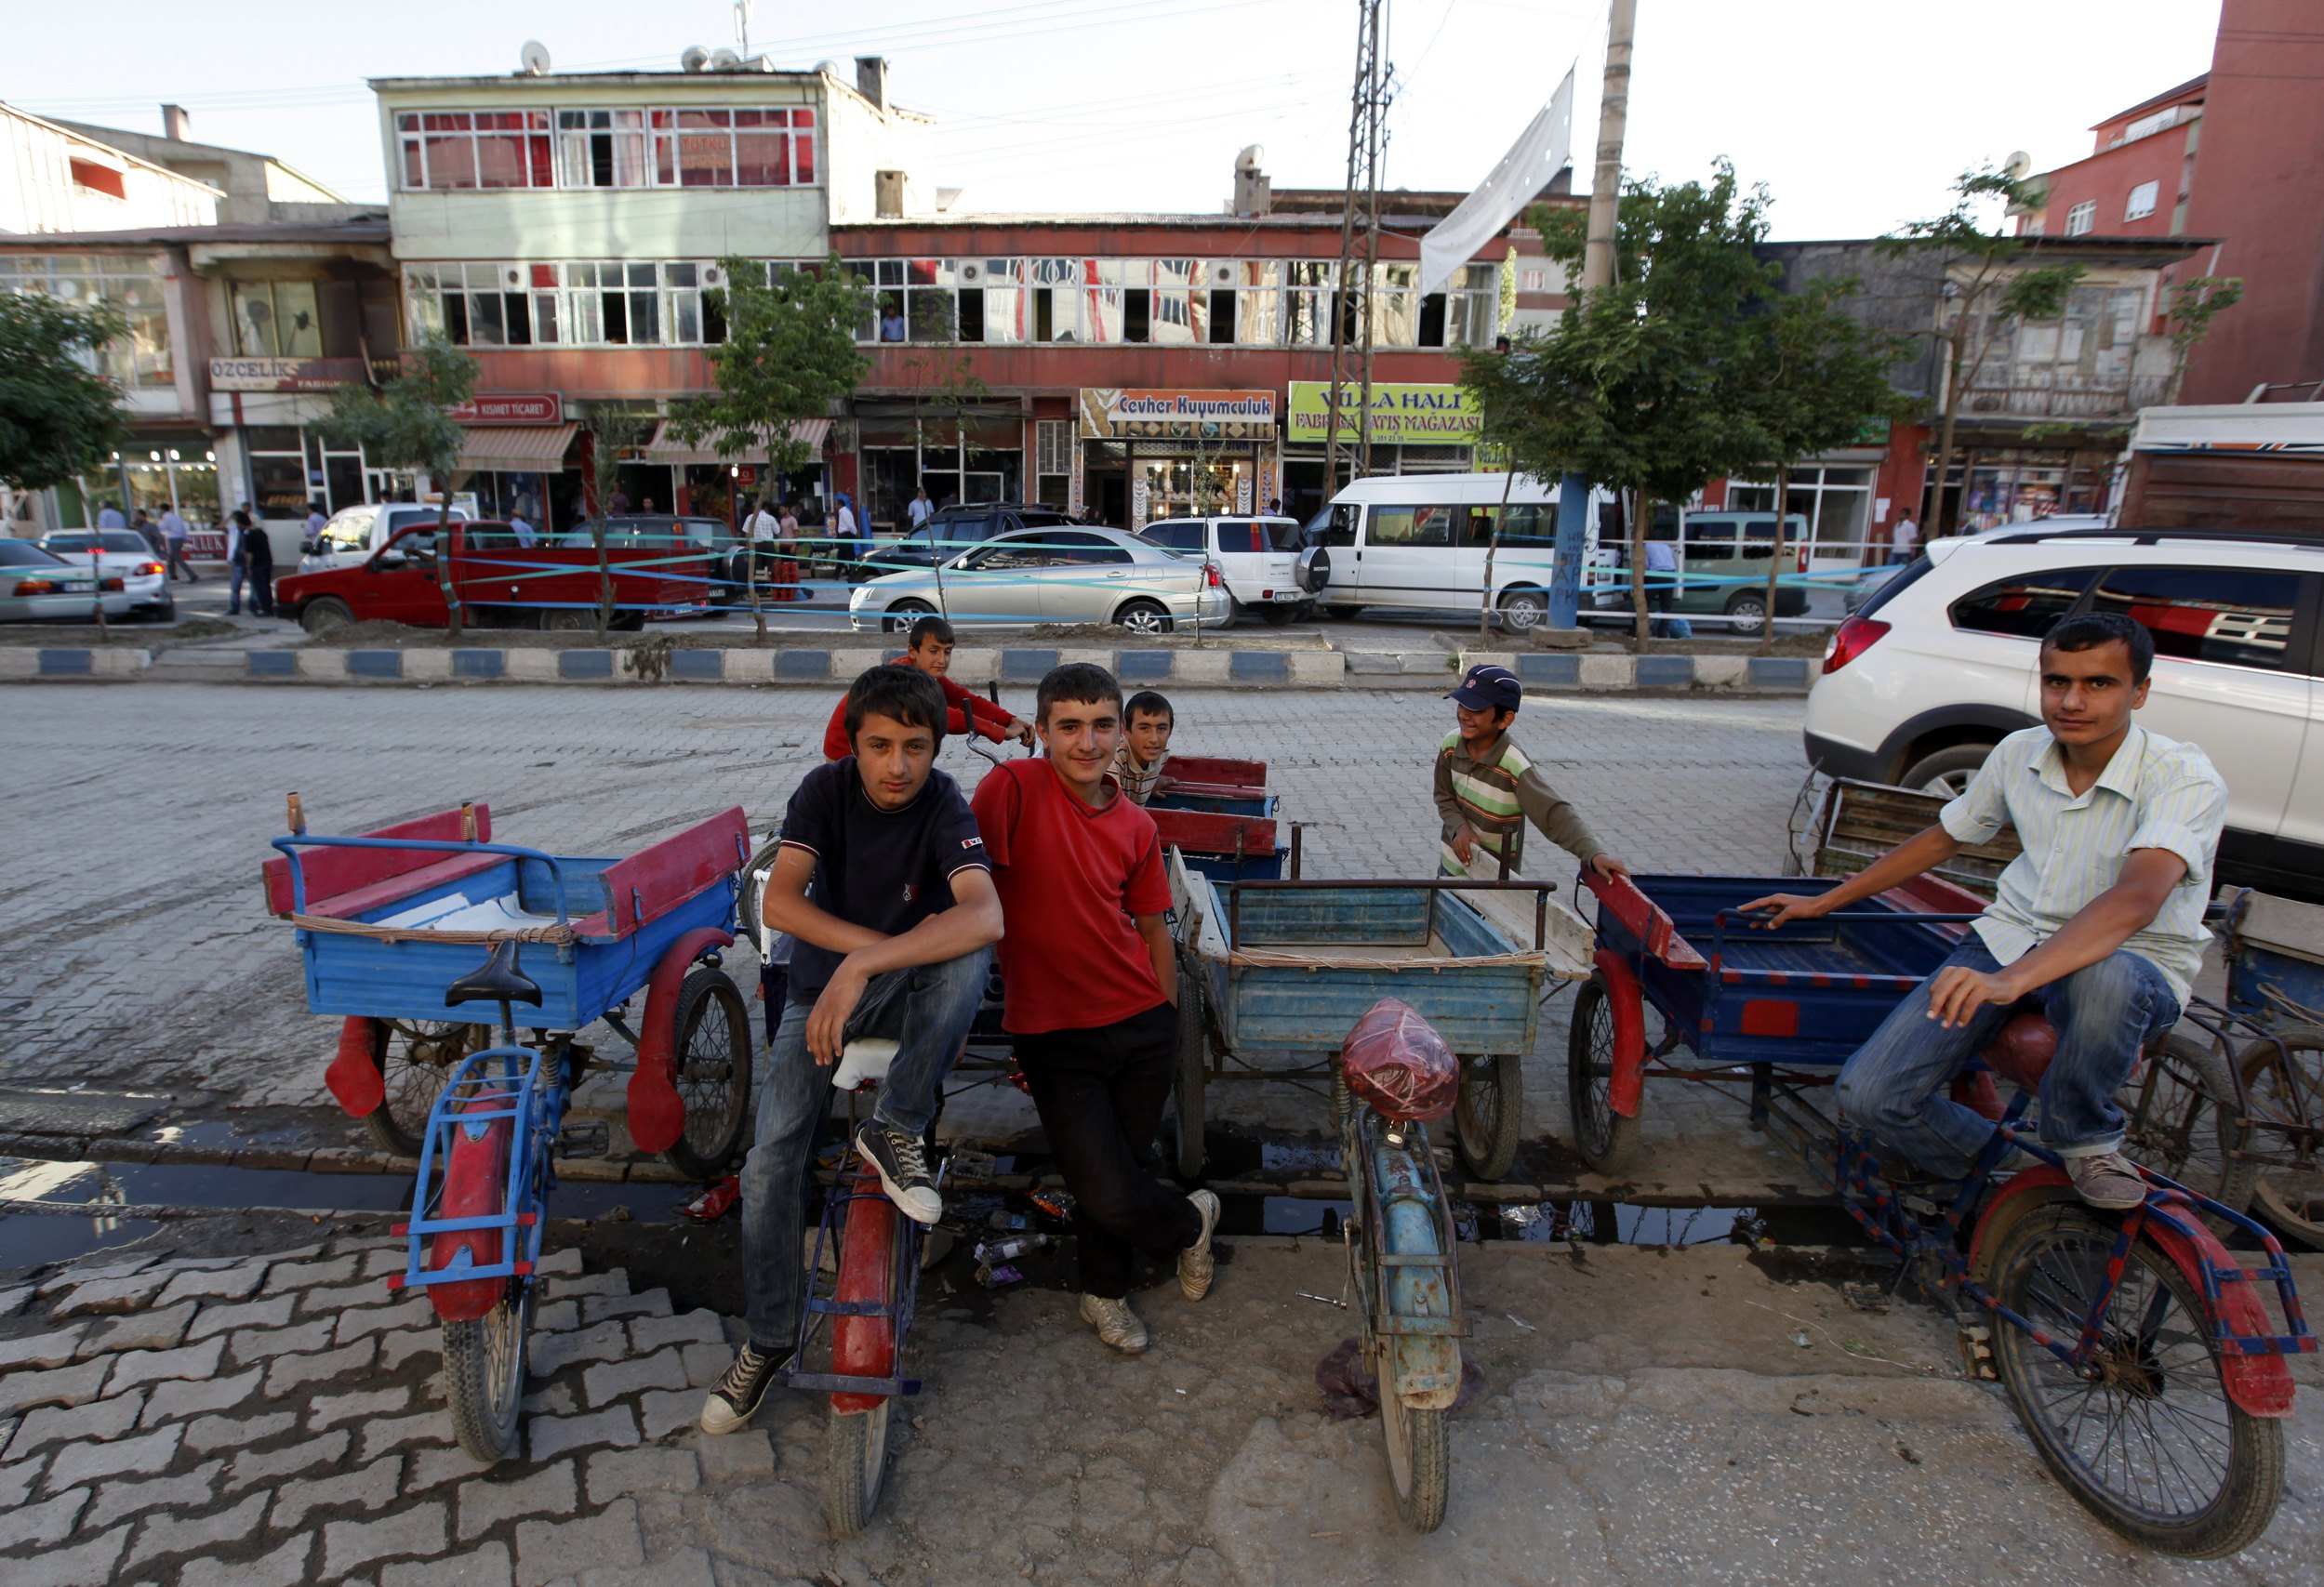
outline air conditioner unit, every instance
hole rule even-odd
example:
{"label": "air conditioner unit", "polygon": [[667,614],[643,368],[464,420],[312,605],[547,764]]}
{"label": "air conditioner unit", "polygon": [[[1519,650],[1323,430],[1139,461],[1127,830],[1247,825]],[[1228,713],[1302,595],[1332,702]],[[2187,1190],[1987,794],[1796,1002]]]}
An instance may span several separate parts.
{"label": "air conditioner unit", "polygon": [[721,287],[726,284],[726,276],[723,269],[715,264],[707,264],[702,267],[700,274],[701,284],[706,287]]}
{"label": "air conditioner unit", "polygon": [[1236,269],[1232,263],[1215,262],[1211,268],[1211,280],[1215,286],[1230,286],[1235,284]]}
{"label": "air conditioner unit", "polygon": [[520,266],[513,265],[503,266],[502,272],[504,289],[511,291],[522,290],[525,284],[524,273]]}
{"label": "air conditioner unit", "polygon": [[963,283],[975,283],[981,280],[983,271],[981,264],[973,261],[963,263],[959,269],[959,278]]}

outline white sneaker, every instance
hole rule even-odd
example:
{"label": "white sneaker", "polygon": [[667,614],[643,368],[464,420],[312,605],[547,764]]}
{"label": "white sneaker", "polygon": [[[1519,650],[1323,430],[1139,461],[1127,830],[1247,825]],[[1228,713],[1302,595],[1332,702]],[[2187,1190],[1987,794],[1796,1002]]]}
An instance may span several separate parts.
{"label": "white sneaker", "polygon": [[1142,1353],[1149,1347],[1149,1340],[1146,1328],[1124,1299],[1109,1299],[1085,1293],[1080,1299],[1080,1316],[1096,1329],[1102,1342],[1119,1353],[1132,1355]]}
{"label": "white sneaker", "polygon": [[1189,1198],[1202,1218],[1197,1242],[1178,1254],[1177,1277],[1183,1293],[1191,1301],[1202,1301],[1210,1290],[1215,1275],[1215,1261],[1212,1250],[1212,1237],[1221,1213],[1221,1205],[1215,1194],[1205,1187],[1190,1192]]}

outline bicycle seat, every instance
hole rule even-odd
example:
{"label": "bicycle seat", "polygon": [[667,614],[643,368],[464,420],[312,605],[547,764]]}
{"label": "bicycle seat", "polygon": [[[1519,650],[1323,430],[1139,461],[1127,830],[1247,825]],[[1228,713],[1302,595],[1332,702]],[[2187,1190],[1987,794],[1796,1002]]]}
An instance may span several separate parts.
{"label": "bicycle seat", "polygon": [[861,1037],[844,1042],[839,1063],[834,1065],[833,1087],[843,1091],[851,1091],[883,1078],[901,1043],[892,1038]]}
{"label": "bicycle seat", "polygon": [[517,945],[513,940],[504,939],[495,944],[486,964],[452,982],[446,990],[445,1001],[447,1007],[473,1001],[520,1003],[539,1006],[543,999],[539,985],[522,973],[517,965]]}
{"label": "bicycle seat", "polygon": [[2028,1092],[2038,1092],[2042,1078],[2056,1051],[2057,1033],[2051,1022],[2041,1012],[2030,1010],[2017,1012],[2005,1022],[1980,1056],[1987,1066],[2005,1080]]}

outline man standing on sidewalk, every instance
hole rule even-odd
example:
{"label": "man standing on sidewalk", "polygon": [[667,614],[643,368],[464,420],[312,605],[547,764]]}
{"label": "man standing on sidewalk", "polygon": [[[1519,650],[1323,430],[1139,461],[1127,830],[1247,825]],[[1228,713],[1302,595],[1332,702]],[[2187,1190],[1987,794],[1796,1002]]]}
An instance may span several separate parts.
{"label": "man standing on sidewalk", "polygon": [[1123,735],[1122,690],[1110,672],[1092,664],[1070,664],[1051,670],[1038,686],[1036,720],[1047,756],[999,765],[980,783],[973,804],[1011,929],[1001,948],[1007,1030],[1075,1208],[1082,1317],[1109,1347],[1127,1356],[1146,1350],[1149,1335],[1127,1301],[1136,1251],[1175,1256],[1179,1287],[1189,1301],[1204,1298],[1215,1276],[1211,1243],[1220,1203],[1206,1188],[1183,1195],[1150,1167],[1162,1107],[1170,1093],[1177,1040],[1175,948],[1163,916],[1172,902],[1154,823],[1108,775]]}
{"label": "man standing on sidewalk", "polygon": [[912,668],[881,666],[860,675],[849,692],[845,721],[856,752],[807,774],[790,801],[763,908],[766,924],[793,937],[786,1007],[773,1043],[757,1111],[753,1144],[742,1171],[744,1277],[749,1335],[734,1364],[707,1397],[699,1421],[705,1434],[729,1434],[746,1426],[795,1343],[801,1306],[804,1179],[817,1126],[830,1109],[832,1066],[849,1041],[874,1038],[896,1043],[872,1117],[857,1133],[856,1144],[900,1210],[924,1225],[936,1223],[943,1208],[923,1153],[922,1137],[933,1123],[941,1081],[961,1051],[986,987],[989,946],[1002,935],[1003,914],[976,825],[955,782],[932,765],[944,728],[944,701],[933,680]]}
{"label": "man standing on sidewalk", "polygon": [[165,511],[159,522],[159,527],[167,549],[167,569],[171,577],[181,572],[189,584],[199,581],[187,563],[185,555],[188,535],[188,526],[174,506]]}

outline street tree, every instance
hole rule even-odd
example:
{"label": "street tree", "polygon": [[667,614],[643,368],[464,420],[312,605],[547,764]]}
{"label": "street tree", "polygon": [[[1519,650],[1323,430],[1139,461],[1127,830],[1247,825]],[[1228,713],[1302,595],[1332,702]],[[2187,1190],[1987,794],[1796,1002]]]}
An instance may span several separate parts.
{"label": "street tree", "polygon": [[2195,347],[2207,336],[2216,316],[2240,302],[2244,290],[2241,278],[2202,276],[2179,281],[2173,287],[2166,318],[2170,327],[2173,359],[2166,401],[2175,403]]}
{"label": "street tree", "polygon": [[[939,345],[913,345],[896,364],[895,377],[910,394],[916,430],[923,446],[932,443],[957,450],[965,443],[969,413],[990,394],[987,383],[976,375],[967,353]],[[945,547],[932,542],[929,549],[939,613],[950,615],[943,576]],[[941,324],[941,335],[948,340],[953,333],[949,308]]]}
{"label": "street tree", "polygon": [[[835,252],[818,268],[771,266],[754,259],[732,256],[720,260],[727,285],[706,295],[725,324],[725,340],[706,349],[716,379],[714,391],[672,406],[670,431],[688,445],[708,445],[729,459],[764,459],[769,481],[779,481],[809,461],[815,450],[795,432],[801,422],[828,417],[854,390],[870,365],[857,338],[875,311],[872,289],[850,274]],[[750,582],[756,635],[763,643],[766,631],[754,573]]]}
{"label": "street tree", "polygon": [[591,500],[595,504],[587,520],[598,576],[593,625],[596,641],[603,645],[616,614],[615,588],[607,545],[607,518],[618,482],[619,460],[623,451],[644,445],[651,436],[655,421],[649,415],[612,402],[592,402],[581,423],[591,439]]}
{"label": "street tree", "polygon": [[447,411],[471,400],[478,371],[473,358],[432,330],[403,353],[398,373],[382,385],[360,384],[339,388],[320,428],[341,444],[359,445],[372,467],[425,471],[434,484],[440,504],[433,561],[447,609],[449,636],[457,640],[463,630],[462,608],[451,577],[450,535],[451,483],[466,433]]}
{"label": "street tree", "polygon": [[[117,384],[95,366],[102,349],[127,331],[126,320],[114,307],[100,302],[78,309],[40,294],[0,293],[0,483],[14,491],[37,491],[69,483],[105,466],[128,434]],[[100,557],[91,551],[93,613],[100,631],[105,628]]]}
{"label": "street tree", "polygon": [[[1920,256],[1932,259],[1941,274],[1944,295],[1939,324],[1929,332],[1942,351],[1945,367],[1933,480],[1934,497],[1922,520],[1932,537],[1958,527],[1958,499],[1953,519],[1943,519],[1946,487],[1952,465],[1958,418],[1985,375],[1987,360],[1997,348],[2012,346],[2020,324],[2060,318],[2084,271],[2078,264],[2039,264],[2040,236],[2012,236],[2002,230],[2008,210],[2031,206],[2038,196],[2032,186],[1989,165],[1964,173],[1954,184],[1955,202],[1946,214],[1908,223],[1881,243],[1889,257]],[[1995,212],[1993,230],[1986,230],[1982,216]]]}
{"label": "street tree", "polygon": [[[1571,472],[1624,493],[1630,500],[1628,567],[1635,633],[1642,643],[1651,628],[1643,575],[1647,533],[1655,503],[1685,501],[1707,480],[1762,466],[1779,448],[1764,426],[1752,312],[1775,296],[1772,269],[1752,252],[1766,231],[1764,191],[1740,192],[1731,165],[1721,161],[1709,180],[1663,186],[1650,179],[1627,182],[1619,217],[1614,281],[1602,288],[1583,290],[1547,336],[1528,334],[1508,356],[1475,350],[1464,354],[1462,377],[1480,411],[1487,441],[1507,450],[1512,469],[1546,480]],[[1576,212],[1536,209],[1531,217],[1552,263],[1578,270],[1586,239],[1585,218]]]}

